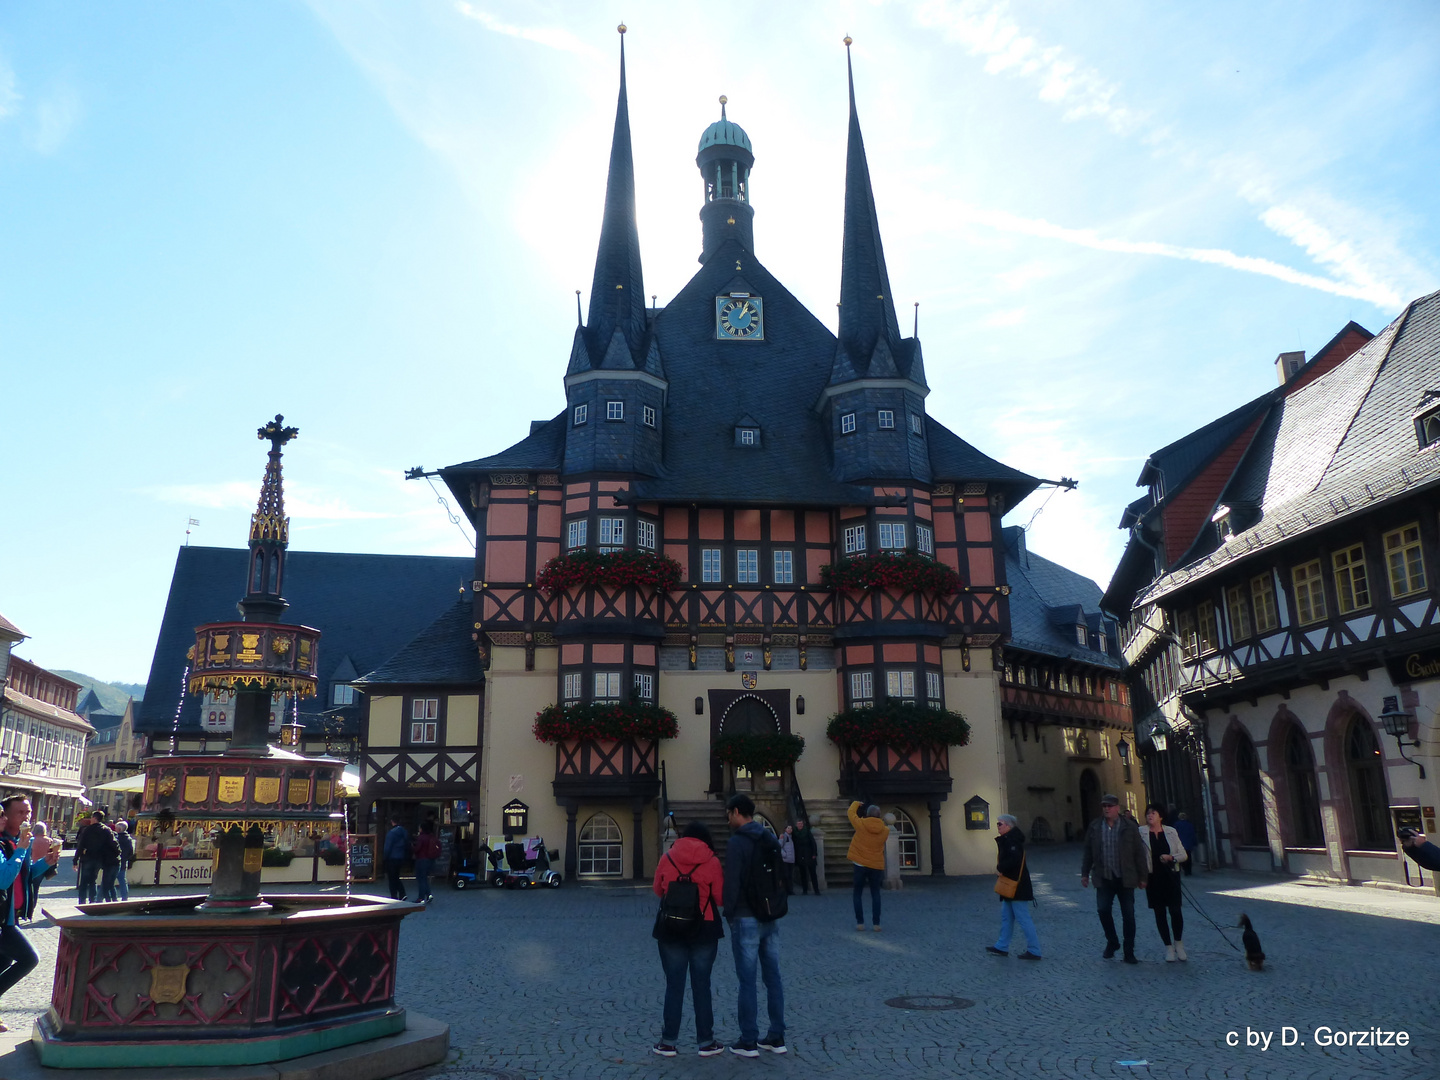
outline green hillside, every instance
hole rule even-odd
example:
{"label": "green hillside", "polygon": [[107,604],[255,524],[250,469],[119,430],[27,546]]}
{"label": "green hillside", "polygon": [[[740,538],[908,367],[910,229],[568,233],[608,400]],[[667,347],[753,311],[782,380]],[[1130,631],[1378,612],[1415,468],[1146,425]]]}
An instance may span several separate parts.
{"label": "green hillside", "polygon": [[82,688],[78,695],[80,699],[84,698],[87,690],[92,689],[103,704],[105,713],[123,714],[128,699],[133,696],[137,702],[143,697],[144,686],[140,684],[106,682],[85,674],[68,670],[55,669],[54,674],[79,684]]}

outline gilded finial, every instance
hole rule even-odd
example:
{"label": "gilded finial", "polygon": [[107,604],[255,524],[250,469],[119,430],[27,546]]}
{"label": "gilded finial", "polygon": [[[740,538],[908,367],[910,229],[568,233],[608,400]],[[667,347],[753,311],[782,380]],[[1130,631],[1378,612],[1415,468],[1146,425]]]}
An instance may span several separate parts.
{"label": "gilded finial", "polygon": [[726,120],[726,106],[728,102],[728,97],[722,94],[719,98],[719,102],[722,107],[722,120]]}
{"label": "gilded finial", "polygon": [[844,44],[848,49],[853,43],[853,39],[848,35],[844,39]]}
{"label": "gilded finial", "polygon": [[622,21],[617,27],[617,32],[622,35],[627,32],[627,27]]}

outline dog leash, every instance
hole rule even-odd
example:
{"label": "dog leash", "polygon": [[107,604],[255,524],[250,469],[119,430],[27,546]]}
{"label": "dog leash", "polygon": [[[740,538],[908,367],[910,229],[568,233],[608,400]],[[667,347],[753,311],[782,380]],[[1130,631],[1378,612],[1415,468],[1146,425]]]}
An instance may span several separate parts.
{"label": "dog leash", "polygon": [[1230,928],[1241,929],[1238,924],[1232,927],[1223,927],[1212,918],[1197,901],[1194,895],[1182,879],[1181,883],[1182,891],[1196,912],[1219,933],[1223,940],[1235,951],[1242,951],[1225,935],[1225,930]]}

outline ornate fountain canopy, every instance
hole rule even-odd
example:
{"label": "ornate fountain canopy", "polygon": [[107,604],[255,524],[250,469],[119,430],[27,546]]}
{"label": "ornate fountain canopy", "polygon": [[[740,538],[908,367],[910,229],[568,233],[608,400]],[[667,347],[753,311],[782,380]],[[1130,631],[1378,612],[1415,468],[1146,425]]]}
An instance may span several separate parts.
{"label": "ornate fountain canopy", "polygon": [[319,629],[291,624],[237,622],[207,624],[196,628],[196,644],[189,654],[191,666],[190,692],[250,690],[267,690],[273,693],[289,693],[304,698],[316,694]]}

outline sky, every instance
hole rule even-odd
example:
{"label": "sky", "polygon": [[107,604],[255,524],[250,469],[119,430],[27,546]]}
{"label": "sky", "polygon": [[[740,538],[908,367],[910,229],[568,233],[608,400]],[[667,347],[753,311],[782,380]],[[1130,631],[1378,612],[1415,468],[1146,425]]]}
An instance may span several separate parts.
{"label": "sky", "polygon": [[474,539],[427,482],[402,475],[496,453],[560,410],[578,288],[588,303],[618,81],[618,23],[623,19],[645,285],[663,306],[698,268],[702,185],[693,157],[722,93],[754,144],[755,255],[832,329],[838,292],[847,107],[843,37],[852,35],[855,84],[893,293],[907,327],[918,309],[933,415],[989,455],[1042,478],[1076,477],[1076,491],[1042,490],[1005,519],[1030,528],[1030,548],[1106,584],[1126,539],[1116,527],[1147,454],[1274,386],[1277,353],[1318,349],[1352,319],[1376,333],[1412,299],[1440,288],[1440,6],[1420,0],[1387,3],[869,2],[608,5],[474,0],[208,2],[0,6],[0,508],[0,612],[30,636],[15,652],[39,663],[129,681],[145,681],[179,546],[243,546],[265,461],[254,430],[277,412],[301,430],[284,458],[293,549],[463,556]]}

